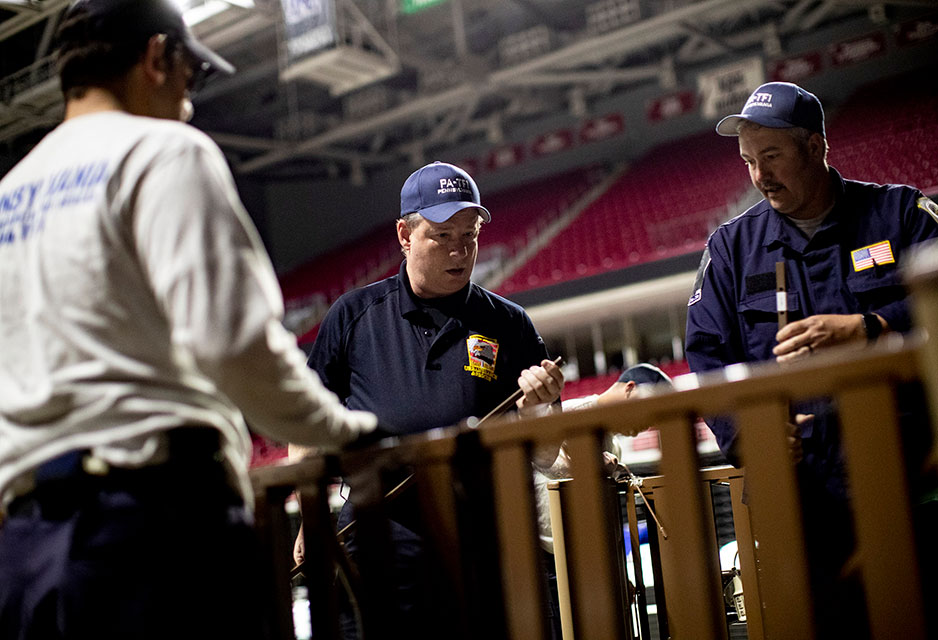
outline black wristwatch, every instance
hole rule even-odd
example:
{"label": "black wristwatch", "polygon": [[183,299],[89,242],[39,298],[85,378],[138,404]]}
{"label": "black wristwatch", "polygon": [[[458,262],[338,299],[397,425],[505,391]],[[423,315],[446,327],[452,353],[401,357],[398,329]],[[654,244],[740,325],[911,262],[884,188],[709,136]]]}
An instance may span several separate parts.
{"label": "black wristwatch", "polygon": [[870,313],[866,313],[862,316],[868,343],[874,343],[882,333],[883,328],[879,318],[876,314]]}

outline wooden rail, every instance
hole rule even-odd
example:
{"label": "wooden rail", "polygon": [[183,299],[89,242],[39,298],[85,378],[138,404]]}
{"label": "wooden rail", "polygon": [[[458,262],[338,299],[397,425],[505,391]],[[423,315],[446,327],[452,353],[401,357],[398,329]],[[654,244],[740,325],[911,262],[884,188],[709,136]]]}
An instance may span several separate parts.
{"label": "wooden rail", "polygon": [[[838,402],[871,627],[876,638],[925,638],[924,620],[908,493],[899,440],[894,393],[897,384],[917,378],[917,347],[898,339],[864,351],[822,353],[784,369],[771,364],[734,368],[709,378],[680,378],[680,390],[611,406],[529,420],[495,423],[476,430],[439,430],[338,459],[358,495],[359,526],[376,545],[387,544],[387,529],[382,524],[384,472],[405,463],[415,471],[420,505],[433,526],[430,545],[439,558],[439,572],[459,601],[459,613],[449,636],[542,640],[546,632],[529,458],[534,445],[564,441],[572,459],[573,476],[563,521],[575,637],[596,640],[632,638],[626,618],[615,525],[611,527],[607,483],[599,452],[605,433],[635,434],[654,424],[661,431],[661,478],[651,490],[670,537],[661,547],[668,630],[673,638],[724,639],[727,634],[712,516],[695,447],[694,424],[697,416],[734,414],[739,423],[751,518],[736,518],[758,538],[758,585],[754,581],[752,547],[741,544],[742,573],[750,618],[750,638],[812,638],[815,634],[796,479],[787,448],[788,404],[803,397],[831,396]],[[288,466],[255,469],[252,476],[258,499],[258,524],[273,561],[279,637],[290,638],[288,585],[289,544],[282,514],[284,497],[295,487],[301,488],[311,602],[318,638],[336,638],[334,569],[337,552],[325,506],[325,483],[337,472],[319,458]],[[365,638],[393,637],[393,614],[374,604],[387,601],[380,587],[361,596]],[[362,575],[381,576],[381,555],[360,568]],[[739,504],[738,486],[732,499]]]}

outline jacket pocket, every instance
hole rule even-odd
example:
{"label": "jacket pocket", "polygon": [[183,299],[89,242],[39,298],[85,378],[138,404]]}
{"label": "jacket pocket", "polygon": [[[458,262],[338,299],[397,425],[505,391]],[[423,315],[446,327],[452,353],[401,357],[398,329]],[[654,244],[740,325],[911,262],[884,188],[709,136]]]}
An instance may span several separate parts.
{"label": "jacket pocket", "polygon": [[849,274],[846,279],[846,285],[851,294],[857,302],[858,311],[865,312],[878,310],[892,303],[904,300],[908,295],[897,270],[893,264],[887,267],[876,267]]}
{"label": "jacket pocket", "polygon": [[[775,291],[769,291],[747,296],[740,300],[738,309],[740,324],[744,337],[745,347],[750,360],[766,360],[775,359],[771,349],[776,345],[776,334],[778,330],[778,299]],[[803,317],[799,292],[787,292],[786,300],[789,322]]]}

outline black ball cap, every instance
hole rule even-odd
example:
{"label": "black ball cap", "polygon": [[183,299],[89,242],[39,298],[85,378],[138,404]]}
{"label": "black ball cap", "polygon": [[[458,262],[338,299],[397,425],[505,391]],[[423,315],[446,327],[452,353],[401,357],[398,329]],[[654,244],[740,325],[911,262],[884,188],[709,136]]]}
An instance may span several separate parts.
{"label": "black ball cap", "polygon": [[90,36],[101,41],[122,41],[134,36],[147,37],[161,33],[179,37],[186,48],[193,57],[203,63],[209,71],[215,71],[231,75],[235,70],[234,66],[197,40],[183,20],[182,12],[172,0],[75,0],[69,7],[66,13],[66,19],[80,11],[84,11],[89,17]]}

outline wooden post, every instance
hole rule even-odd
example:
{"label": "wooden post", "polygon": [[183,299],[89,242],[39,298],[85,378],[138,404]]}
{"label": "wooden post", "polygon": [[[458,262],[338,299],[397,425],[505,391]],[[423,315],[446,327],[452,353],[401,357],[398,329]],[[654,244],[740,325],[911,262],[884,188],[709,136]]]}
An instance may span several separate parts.
{"label": "wooden post", "polygon": [[602,432],[584,430],[566,440],[566,446],[571,458],[575,481],[571,483],[569,500],[565,512],[565,530],[568,542],[568,559],[570,568],[572,609],[577,637],[589,640],[620,640],[625,637],[624,614],[620,606],[617,558],[613,533],[609,528],[604,470],[601,455]]}
{"label": "wooden post", "polygon": [[666,485],[661,493],[667,494],[666,508],[658,512],[668,537],[666,542],[662,542],[662,551],[667,550],[672,580],[666,587],[669,627],[672,637],[725,640],[727,633],[716,545],[713,541],[711,502],[705,494],[698,468],[694,420],[688,416],[658,423],[662,450],[661,469]]}
{"label": "wooden post", "polygon": [[502,571],[509,638],[513,640],[544,640],[546,631],[545,596],[541,587],[544,582],[538,557],[537,538],[535,527],[536,513],[533,494],[533,475],[527,447],[522,443],[505,445],[496,448],[493,455],[493,467]]}
{"label": "wooden post", "polygon": [[737,411],[740,446],[748,485],[753,534],[759,545],[758,558],[761,568],[760,579],[765,637],[771,640],[785,640],[789,638],[814,639],[813,609],[810,590],[800,505],[794,467],[789,448],[786,428],[789,418],[788,402],[781,399],[769,399],[760,403],[747,404]]}
{"label": "wooden post", "polygon": [[886,383],[881,382],[848,387],[836,395],[843,425],[842,434],[853,497],[859,551],[873,638],[925,639],[925,630],[918,567],[902,451],[894,392]]}

